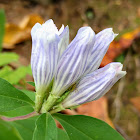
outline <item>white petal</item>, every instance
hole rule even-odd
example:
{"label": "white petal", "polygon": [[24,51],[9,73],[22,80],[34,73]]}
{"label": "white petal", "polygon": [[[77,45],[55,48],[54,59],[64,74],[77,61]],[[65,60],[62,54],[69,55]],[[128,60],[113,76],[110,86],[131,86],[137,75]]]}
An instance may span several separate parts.
{"label": "white petal", "polygon": [[59,52],[59,58],[61,56],[64,51],[65,51],[68,46],[69,42],[69,28],[70,27],[66,26],[62,33],[61,33],[59,37],[60,37],[60,41],[58,46]]}
{"label": "white petal", "polygon": [[63,23],[61,27],[59,30],[59,35],[63,32],[64,28],[64,27]]}
{"label": "white petal", "polygon": [[54,33],[59,35],[58,29],[57,28],[52,19],[47,20],[43,25],[42,23],[42,30],[43,30],[49,33]]}
{"label": "white petal", "polygon": [[106,29],[105,29],[97,34],[96,37],[95,43],[93,48],[92,51],[89,62],[88,66],[86,70],[86,73],[89,73],[99,68],[101,62],[103,58],[107,51],[110,44],[114,39],[116,35],[112,30],[112,28],[108,28]]}
{"label": "white petal", "polygon": [[37,35],[36,32],[42,27],[40,23],[36,23],[31,30],[31,36]]}
{"label": "white petal", "polygon": [[46,32],[42,31],[42,33],[39,29],[40,32],[32,35],[32,46],[31,63],[32,71],[36,87],[36,90],[40,90],[40,88],[44,87],[44,91],[47,88],[51,81],[54,75],[56,69],[58,58],[58,47],[59,37],[55,34],[49,34]]}
{"label": "white petal", "polygon": [[92,48],[94,44],[94,39],[95,35],[93,30],[89,27],[83,27],[81,28],[80,28],[76,36],[73,41],[72,41],[68,47],[64,52],[59,62],[55,77],[54,81],[54,85],[52,91],[53,94],[61,95],[69,86],[75,82],[82,76],[85,71],[87,64],[88,58],[90,54]]}
{"label": "white petal", "polygon": [[99,99],[101,97],[107,92],[108,92],[113,85],[121,78],[127,73],[124,71],[122,71],[122,64],[118,63],[111,63],[106,66],[91,73],[81,79],[76,88],[73,92],[69,94],[67,98],[62,103],[65,108],[67,108],[75,106],[88,102]]}

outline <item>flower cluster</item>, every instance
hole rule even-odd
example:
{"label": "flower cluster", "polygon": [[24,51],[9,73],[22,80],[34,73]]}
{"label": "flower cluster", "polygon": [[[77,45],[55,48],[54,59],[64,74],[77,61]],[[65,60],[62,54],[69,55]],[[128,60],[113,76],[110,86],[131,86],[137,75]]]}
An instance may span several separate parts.
{"label": "flower cluster", "polygon": [[73,107],[91,101],[96,100],[102,96],[121,78],[127,73],[122,70],[122,64],[117,62],[111,63],[102,68],[98,69],[103,58],[110,44],[114,39],[116,35],[113,33],[112,28],[107,28],[95,35],[94,31],[89,27],[83,27],[79,29],[77,35],[69,45],[69,29],[67,25],[65,28],[63,24],[59,31],[51,19],[42,24],[36,23],[31,32],[32,39],[32,43],[31,66],[33,75],[36,87],[36,91],[35,110],[42,113],[49,111],[53,113],[64,109]]}

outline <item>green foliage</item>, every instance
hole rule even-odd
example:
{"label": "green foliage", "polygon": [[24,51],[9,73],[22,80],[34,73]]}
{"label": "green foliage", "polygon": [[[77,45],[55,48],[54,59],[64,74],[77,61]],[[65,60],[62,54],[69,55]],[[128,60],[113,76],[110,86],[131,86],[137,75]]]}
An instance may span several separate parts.
{"label": "green foliage", "polygon": [[3,67],[0,71],[0,77],[3,77],[7,75],[11,72],[12,72],[12,68],[10,66],[7,66]]}
{"label": "green foliage", "polygon": [[33,136],[33,140],[57,140],[57,128],[54,120],[50,114],[48,113],[46,114],[39,115],[41,116],[37,119],[35,128]]}
{"label": "green foliage", "polygon": [[32,138],[35,126],[35,122],[37,117],[33,117],[23,120],[19,120],[11,122],[9,123],[15,127],[23,139],[24,140],[32,140]]}
{"label": "green foliage", "polygon": [[34,102],[35,100],[35,92],[27,90],[20,90],[23,92]]}
{"label": "green foliage", "polygon": [[22,140],[17,130],[7,122],[0,120],[0,139],[3,140]]}
{"label": "green foliage", "polygon": [[123,52],[122,54],[118,56],[115,60],[115,61],[123,63],[125,59],[125,54]]}
{"label": "green foliage", "polygon": [[76,139],[85,140],[124,140],[120,134],[118,133],[112,128],[109,125],[102,121],[95,118],[89,117],[90,116],[76,115],[72,116],[68,115],[56,114],[54,116],[61,124],[64,128],[68,135],[70,140],[78,140]]}
{"label": "green foliage", "polygon": [[11,85],[11,84],[4,80],[0,78],[0,112],[5,112],[13,110],[23,106],[32,105],[34,105],[34,102],[26,95],[22,92]]}
{"label": "green foliage", "polygon": [[2,44],[4,35],[5,27],[5,15],[4,10],[0,10],[0,52],[2,49]]}
{"label": "green foliage", "polygon": [[[54,114],[53,117],[49,114],[51,113],[45,113],[47,114],[43,114],[27,119],[23,120],[19,120],[11,122],[7,122],[0,120],[0,139],[2,140],[6,140],[10,138],[10,140],[78,140],[76,139],[83,140],[107,140],[111,139],[116,140],[124,140],[122,136],[116,131],[103,121],[87,116],[79,115],[69,116],[71,115]],[[0,78],[0,115],[10,117],[14,117],[26,115],[34,111],[33,106],[34,106],[35,94],[34,92],[26,90],[18,90],[5,80]],[[7,66],[2,69],[4,71],[0,71],[0,75],[6,75],[7,71],[11,71],[10,67]],[[57,128],[55,123],[54,118],[58,120],[61,124],[65,130],[60,130],[62,129]]]}
{"label": "green foliage", "polygon": [[0,115],[8,117],[14,117],[26,115],[34,111],[33,107],[29,105],[25,106],[23,106],[16,108],[16,109],[4,112],[0,112]]}
{"label": "green foliage", "polygon": [[26,76],[26,75],[31,73],[30,70],[30,66],[25,67],[27,66],[22,66],[16,69],[17,70],[13,70],[8,66],[3,67],[0,71],[0,77],[6,80],[12,84],[14,85],[19,83],[18,82]]}
{"label": "green foliage", "polygon": [[64,132],[66,131],[58,128],[57,130],[58,134],[58,140],[70,140],[66,132]]}
{"label": "green foliage", "polygon": [[[8,81],[12,84],[14,85],[18,84],[21,79],[25,78],[25,77],[27,74],[32,75],[32,73],[30,65],[28,66],[22,66],[18,68],[15,70],[13,70],[9,65],[8,67],[7,64],[8,64],[15,61],[18,61],[19,57],[16,53],[0,53],[0,66],[3,66],[5,67],[3,67],[0,71],[0,77]],[[4,66],[4,65],[6,65],[6,66]]]}
{"label": "green foliage", "polygon": [[12,52],[8,53],[0,53],[0,66],[3,66],[12,62],[17,61],[18,61],[19,57],[16,53],[10,53]]}
{"label": "green foliage", "polygon": [[[52,116],[48,113],[46,114],[42,114],[39,116],[32,117],[24,120],[19,120],[11,122],[8,122],[0,121],[0,127],[1,131],[0,132],[0,136],[1,140],[8,140],[5,138],[9,138],[9,136],[5,136],[5,133],[8,132],[7,127],[9,127],[10,135],[13,136],[17,136],[12,140],[21,140],[19,139],[26,140],[74,140],[78,140],[76,139],[83,140],[124,140],[119,133],[118,133],[112,128],[109,125],[102,121],[88,116],[78,115],[71,116],[69,115],[55,114],[54,117],[55,118],[59,121],[65,130],[60,130],[62,129],[57,128],[54,120]],[[10,139],[11,140],[11,136]]]}
{"label": "green foliage", "polygon": [[33,82],[29,82],[31,81],[27,82],[29,84],[35,87],[35,83]]}

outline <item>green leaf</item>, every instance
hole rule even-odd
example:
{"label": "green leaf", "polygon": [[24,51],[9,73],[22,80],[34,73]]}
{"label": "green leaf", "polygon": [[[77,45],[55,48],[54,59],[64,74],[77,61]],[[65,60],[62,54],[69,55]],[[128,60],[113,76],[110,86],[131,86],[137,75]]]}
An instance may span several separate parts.
{"label": "green leaf", "polygon": [[0,10],[0,52],[2,49],[2,45],[4,36],[5,26],[5,15],[4,10]]}
{"label": "green leaf", "polygon": [[107,124],[104,122],[95,118],[93,118],[88,116],[80,115],[76,115],[72,116],[70,115],[54,114],[54,116],[61,124],[66,131],[70,139],[71,140],[78,140],[76,139],[83,140],[124,140],[122,136],[116,131]]}
{"label": "green leaf", "polygon": [[[13,117],[26,115],[34,111],[33,107],[29,105],[25,106],[22,106],[13,110],[12,110],[5,112],[0,112],[1,115],[8,117]],[[20,90],[27,95],[34,103],[35,100],[35,92],[26,90]]]}
{"label": "green leaf", "polygon": [[35,92],[27,90],[20,90],[23,92],[34,102],[35,100]]}
{"label": "green leaf", "polygon": [[6,66],[1,69],[0,70],[0,76],[1,78],[7,75],[11,72],[12,72],[12,68],[8,66]]}
{"label": "green leaf", "polygon": [[29,106],[29,105],[31,106],[32,105],[33,107],[34,103],[29,97],[19,90],[14,87],[9,83],[3,79],[0,78],[0,112],[4,112],[16,109],[23,106]]}
{"label": "green leaf", "polygon": [[115,60],[115,61],[123,63],[125,59],[125,54],[123,52],[122,54],[118,56]]}
{"label": "green leaf", "polygon": [[15,127],[23,139],[24,140],[32,140],[34,130],[35,126],[35,122],[38,116],[34,116],[36,117],[32,117],[24,120],[19,120],[11,122],[10,121],[11,125],[13,125]]}
{"label": "green leaf", "polygon": [[56,140],[70,140],[67,134],[64,130],[57,128],[58,135],[58,139]]}
{"label": "green leaf", "polygon": [[19,134],[17,130],[7,122],[0,120],[0,140],[22,140],[22,139]]}
{"label": "green leaf", "polygon": [[8,53],[9,52],[5,53],[0,53],[0,66],[2,66],[10,63],[14,61],[18,61],[19,57],[16,53],[10,53],[12,52]]}
{"label": "green leaf", "polygon": [[35,128],[33,136],[33,140],[57,140],[57,128],[54,120],[50,114],[48,113],[46,114],[39,115],[41,116],[37,119]]}
{"label": "green leaf", "polygon": [[35,83],[30,81],[28,82],[27,83],[35,87]]}
{"label": "green leaf", "polygon": [[28,105],[29,106],[22,106],[13,110],[12,110],[5,112],[0,112],[0,115],[8,117],[14,117],[26,115],[34,111],[33,107]]}
{"label": "green leaf", "polygon": [[29,67],[21,66],[23,67],[20,67],[14,71],[11,72],[6,75],[2,76],[2,78],[6,80],[12,84],[14,85],[19,83],[18,82],[22,79],[25,78],[26,75],[29,74]]}

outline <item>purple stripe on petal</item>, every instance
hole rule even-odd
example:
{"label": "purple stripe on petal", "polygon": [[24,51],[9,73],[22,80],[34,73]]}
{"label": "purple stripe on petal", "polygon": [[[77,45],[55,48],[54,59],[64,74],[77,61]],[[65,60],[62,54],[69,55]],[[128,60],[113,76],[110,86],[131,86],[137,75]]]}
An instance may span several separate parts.
{"label": "purple stripe on petal", "polygon": [[107,92],[108,92],[113,85],[121,78],[127,73],[124,71],[122,71],[122,64],[117,62],[115,63],[116,62],[106,65],[106,66],[95,71],[82,78],[77,85],[76,89],[68,95],[68,96],[62,103],[62,105],[66,108],[72,107],[75,106],[88,102],[95,100],[101,97]]}
{"label": "purple stripe on petal", "polygon": [[55,94],[61,95],[69,86],[75,82],[84,74],[86,66],[87,66],[87,59],[91,52],[91,50],[94,44],[94,35],[95,35],[93,31],[90,27],[82,27],[84,28],[80,28],[76,36],[73,40],[69,45],[62,55],[59,61],[58,66],[55,77],[54,82],[53,90],[52,93]]}
{"label": "purple stripe on petal", "polygon": [[103,58],[107,51],[110,44],[114,39],[116,35],[116,34],[113,33],[112,28],[108,28],[100,32],[96,35],[96,40],[93,48],[91,54],[88,66],[87,67],[85,74],[86,72],[86,74],[92,72],[97,69],[98,69]]}
{"label": "purple stripe on petal", "polygon": [[60,41],[58,45],[59,54],[59,58],[60,58],[62,54],[66,49],[68,47],[69,41],[69,28],[70,27],[66,26],[62,33],[59,35],[60,39]]}
{"label": "purple stripe on petal", "polygon": [[35,82],[36,86],[36,90],[39,90],[42,86],[46,89],[50,83],[55,73],[56,68],[58,59],[58,45],[59,39],[58,35],[54,34],[50,34],[41,29],[40,31],[40,28],[38,32],[38,36],[33,34],[32,37],[33,41],[35,39],[34,43],[31,45],[33,45],[32,50],[31,60],[31,64],[33,75]]}

